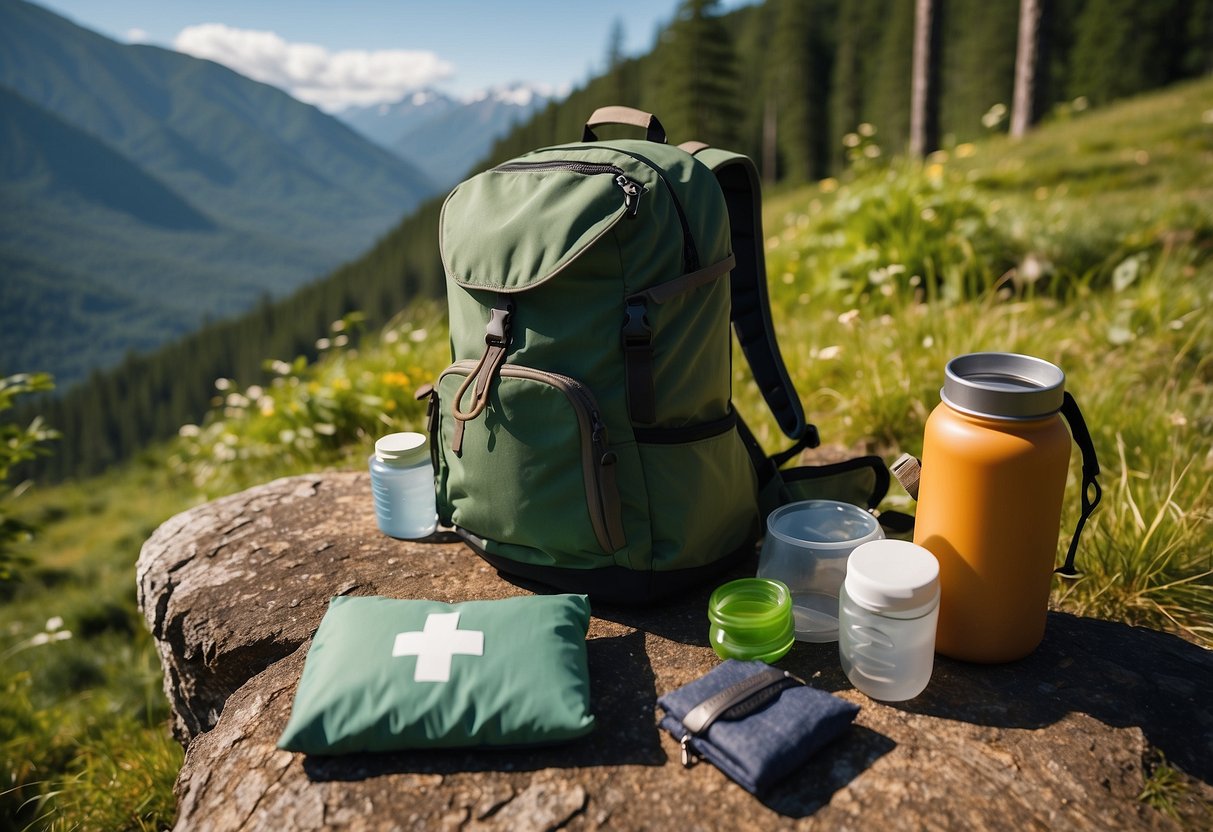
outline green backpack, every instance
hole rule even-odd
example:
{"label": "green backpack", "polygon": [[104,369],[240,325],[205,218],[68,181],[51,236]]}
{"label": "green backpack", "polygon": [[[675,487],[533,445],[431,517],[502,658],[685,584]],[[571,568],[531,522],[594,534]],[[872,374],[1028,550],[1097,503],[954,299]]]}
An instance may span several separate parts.
{"label": "green backpack", "polygon": [[[452,362],[428,393],[439,518],[501,572],[610,602],[646,603],[707,579],[754,550],[767,510],[791,499],[825,495],[874,507],[888,488],[888,471],[877,456],[814,469],[779,470],[800,449],[818,445],[817,428],[807,423],[774,339],[767,296],[757,170],[748,157],[700,145],[670,146],[656,117],[627,108],[609,106],[593,113],[581,142],[536,150],[457,185],[442,207],[439,244],[447,278]],[[760,389],[793,448],[768,458],[731,406],[732,358],[730,320]],[[645,127],[647,140],[598,141],[592,129],[606,123]]]}

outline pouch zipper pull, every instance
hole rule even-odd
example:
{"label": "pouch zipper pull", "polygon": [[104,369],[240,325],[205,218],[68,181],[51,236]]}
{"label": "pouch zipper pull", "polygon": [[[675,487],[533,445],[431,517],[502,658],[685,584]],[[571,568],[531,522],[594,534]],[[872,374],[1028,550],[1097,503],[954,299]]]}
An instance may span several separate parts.
{"label": "pouch zipper pull", "polygon": [[689,744],[693,734],[687,733],[682,738],[680,742],[681,758],[681,763],[684,768],[689,768],[698,760],[700,755],[691,748]]}
{"label": "pouch zipper pull", "polygon": [[639,201],[642,190],[639,184],[629,179],[623,174],[618,174],[615,179],[616,184],[623,190],[625,197],[625,206],[628,218],[633,218],[638,214]]}

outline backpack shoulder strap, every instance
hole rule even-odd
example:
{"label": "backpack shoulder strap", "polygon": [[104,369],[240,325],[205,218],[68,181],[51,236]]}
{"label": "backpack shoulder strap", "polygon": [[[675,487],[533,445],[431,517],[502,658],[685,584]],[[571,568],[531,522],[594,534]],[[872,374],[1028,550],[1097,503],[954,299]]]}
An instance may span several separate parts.
{"label": "backpack shoulder strap", "polygon": [[725,197],[731,230],[731,242],[736,261],[731,278],[732,323],[742,349],[757,383],[781,430],[789,437],[797,441],[797,448],[816,447],[819,443],[817,428],[806,421],[801,403],[784,364],[774,332],[767,289],[759,175],[754,163],[745,155],[710,147],[699,142],[688,142],[680,146],[709,168],[716,176]]}

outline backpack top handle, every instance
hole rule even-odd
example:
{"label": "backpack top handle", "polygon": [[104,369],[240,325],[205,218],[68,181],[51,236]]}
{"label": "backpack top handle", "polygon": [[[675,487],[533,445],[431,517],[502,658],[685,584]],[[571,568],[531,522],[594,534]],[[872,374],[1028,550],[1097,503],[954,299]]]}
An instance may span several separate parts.
{"label": "backpack top handle", "polygon": [[592,142],[598,140],[593,128],[609,124],[633,126],[645,129],[647,141],[665,144],[667,140],[665,129],[655,115],[629,107],[619,106],[607,106],[595,110],[584,126],[582,142]]}

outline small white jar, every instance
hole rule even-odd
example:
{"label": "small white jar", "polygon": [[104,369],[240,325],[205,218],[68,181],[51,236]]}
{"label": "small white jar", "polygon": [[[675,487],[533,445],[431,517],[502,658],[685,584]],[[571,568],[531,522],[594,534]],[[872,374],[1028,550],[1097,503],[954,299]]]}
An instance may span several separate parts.
{"label": "small white jar", "polygon": [[390,536],[403,539],[419,539],[430,535],[436,530],[435,484],[427,436],[420,433],[405,432],[391,434],[377,439],[374,452],[368,460],[376,518],[380,530]]}
{"label": "small white jar", "polygon": [[912,699],[925,689],[932,675],[935,637],[940,593],[938,562],[929,551],[910,542],[886,539],[865,543],[851,552],[839,602],[839,652],[843,671],[856,688],[876,700],[893,702]]}

